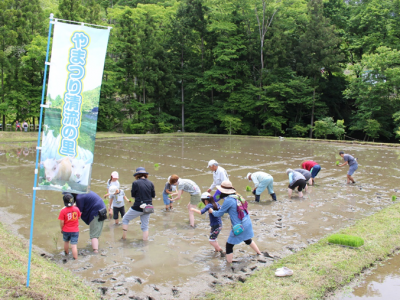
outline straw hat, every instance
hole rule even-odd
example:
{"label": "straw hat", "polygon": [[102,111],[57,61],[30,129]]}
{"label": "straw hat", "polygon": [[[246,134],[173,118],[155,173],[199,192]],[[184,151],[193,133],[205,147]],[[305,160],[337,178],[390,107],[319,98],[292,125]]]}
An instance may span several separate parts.
{"label": "straw hat", "polygon": [[232,183],[228,180],[226,180],[222,182],[221,185],[218,185],[216,186],[218,190],[222,193],[227,194],[232,194],[236,192],[236,191],[232,185]]}

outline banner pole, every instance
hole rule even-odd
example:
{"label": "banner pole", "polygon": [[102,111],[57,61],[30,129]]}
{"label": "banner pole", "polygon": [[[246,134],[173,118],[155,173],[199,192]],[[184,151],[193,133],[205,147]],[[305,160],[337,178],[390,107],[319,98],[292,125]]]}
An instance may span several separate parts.
{"label": "banner pole", "polygon": [[26,287],[29,287],[30,279],[31,256],[32,252],[33,229],[34,225],[35,202],[36,196],[37,185],[38,169],[39,154],[40,146],[41,128],[43,112],[43,105],[46,87],[47,70],[48,62],[48,58],[50,42],[52,27],[54,15],[51,12],[49,19],[50,19],[49,26],[48,40],[47,47],[44,76],[43,80],[42,95],[40,109],[40,113],[39,124],[37,144],[36,151],[36,156],[35,171],[33,191],[32,207],[31,218],[30,237],[29,244],[29,256],[28,261],[27,278]]}

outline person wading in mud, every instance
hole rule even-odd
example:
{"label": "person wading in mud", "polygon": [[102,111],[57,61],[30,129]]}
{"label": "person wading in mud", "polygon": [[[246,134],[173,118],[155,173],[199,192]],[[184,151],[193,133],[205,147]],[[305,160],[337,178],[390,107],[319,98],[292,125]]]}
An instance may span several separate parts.
{"label": "person wading in mud", "polygon": [[342,151],[340,151],[339,154],[343,159],[344,161],[344,163],[337,165],[340,167],[347,165],[349,165],[349,169],[347,175],[347,184],[354,183],[356,183],[355,182],[352,176],[357,169],[358,169],[358,165],[357,158],[355,158],[352,156],[348,154],[346,154]]}
{"label": "person wading in mud", "polygon": [[90,228],[89,234],[90,236],[92,248],[94,253],[98,253],[99,239],[101,235],[103,227],[104,221],[107,217],[107,210],[105,204],[100,196],[92,191],[86,194],[72,194],[75,200],[77,206],[81,212],[81,218]]}
{"label": "person wading in mud", "polygon": [[122,220],[122,224],[123,234],[122,239],[126,239],[126,234],[128,227],[129,222],[135,218],[140,217],[141,223],[141,228],[143,235],[143,240],[146,241],[148,240],[149,231],[149,227],[150,213],[146,213],[143,209],[147,206],[152,206],[152,201],[155,196],[155,191],[153,183],[148,179],[148,174],[144,167],[139,167],[133,175],[136,180],[132,184],[131,196],[136,199],[133,205],[124,216]]}
{"label": "person wading in mud", "polygon": [[318,174],[321,169],[321,167],[317,162],[313,161],[309,160],[311,161],[305,161],[301,164],[301,168],[307,170],[311,172],[311,185],[314,185],[315,183],[315,178]]}
{"label": "person wading in mud", "polygon": [[[305,178],[307,183],[311,185],[312,183],[311,176],[311,172],[307,171],[309,170],[302,169],[298,168],[300,169],[294,169],[294,171],[301,173]],[[305,188],[305,191],[307,191],[307,185]]]}
{"label": "person wading in mud", "polygon": [[233,259],[233,250],[234,246],[243,242],[248,245],[259,255],[270,256],[267,252],[261,253],[257,245],[252,239],[254,236],[252,224],[250,217],[247,210],[247,202],[239,195],[236,192],[230,181],[223,181],[222,184],[217,186],[217,188],[221,193],[221,198],[224,202],[220,209],[216,211],[210,208],[208,212],[216,217],[221,217],[226,213],[228,213],[232,224],[232,229],[229,235],[226,245],[226,259],[228,263],[232,263]]}
{"label": "person wading in mud", "polygon": [[[207,191],[209,194],[217,185],[221,185],[222,181],[229,180],[228,175],[225,169],[220,166],[216,160],[210,160],[208,163],[208,168],[212,171],[213,177],[213,182],[209,189]],[[213,197],[215,201],[219,202],[220,198],[220,193],[218,189],[217,190]]]}
{"label": "person wading in mud", "polygon": [[269,193],[274,201],[277,201],[276,195],[273,190],[273,178],[270,174],[263,172],[256,172],[254,173],[248,173],[246,177],[249,181],[253,181],[253,182],[255,186],[252,192],[255,196],[255,200],[256,202],[260,202],[260,196],[263,191],[267,188]]}
{"label": "person wading in mud", "polygon": [[288,175],[289,179],[288,191],[289,199],[290,197],[291,199],[293,190],[297,187],[298,189],[298,195],[301,199],[303,196],[302,190],[306,188],[307,184],[306,179],[301,173],[294,171],[290,168],[286,170],[286,174]]}
{"label": "person wading in mud", "polygon": [[196,208],[199,203],[200,203],[201,199],[200,193],[201,193],[199,186],[194,182],[192,180],[179,178],[179,176],[174,174],[170,176],[170,184],[173,185],[177,186],[177,190],[178,190],[176,198],[172,198],[171,201],[175,201],[180,199],[182,195],[183,192],[188,192],[190,195],[190,201],[187,207],[189,212],[189,222],[191,227],[193,228],[195,227],[194,222],[194,216],[193,212],[190,208]]}

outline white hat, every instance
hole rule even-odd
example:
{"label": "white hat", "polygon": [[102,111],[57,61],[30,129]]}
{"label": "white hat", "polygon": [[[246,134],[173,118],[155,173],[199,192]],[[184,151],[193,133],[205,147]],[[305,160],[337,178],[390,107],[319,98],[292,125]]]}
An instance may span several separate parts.
{"label": "white hat", "polygon": [[112,177],[118,179],[119,177],[119,176],[118,172],[114,171],[111,173],[111,175]]}
{"label": "white hat", "polygon": [[228,194],[232,194],[236,192],[236,191],[232,185],[232,183],[228,180],[226,180],[222,182],[221,185],[218,185],[216,186],[218,190],[222,193]]}
{"label": "white hat", "polygon": [[218,166],[218,162],[217,161],[212,159],[212,161],[211,159],[208,163],[208,167],[213,166],[213,165]]}
{"label": "white hat", "polygon": [[204,192],[203,194],[202,192],[201,199],[207,199],[211,197],[211,194],[207,192]]}
{"label": "white hat", "polygon": [[116,187],[118,186],[113,185],[111,186],[110,186],[108,190],[110,195],[111,195],[115,194],[118,188]]}
{"label": "white hat", "polygon": [[248,173],[246,176],[246,180],[247,178],[250,182],[251,180],[249,178],[251,174],[252,176],[252,173]]}

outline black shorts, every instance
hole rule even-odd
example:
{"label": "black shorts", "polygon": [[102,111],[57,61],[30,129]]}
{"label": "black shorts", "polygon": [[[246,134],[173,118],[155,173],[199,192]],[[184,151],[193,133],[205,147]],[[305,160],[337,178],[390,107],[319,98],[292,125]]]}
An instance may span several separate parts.
{"label": "black shorts", "polygon": [[125,207],[123,206],[121,207],[113,207],[113,219],[116,220],[118,219],[118,213],[119,211],[121,215],[121,219],[125,214]]}
{"label": "black shorts", "polygon": [[298,187],[298,191],[301,192],[306,186],[306,180],[302,179],[298,180],[291,185],[290,185],[287,187],[293,190],[297,187]]}

